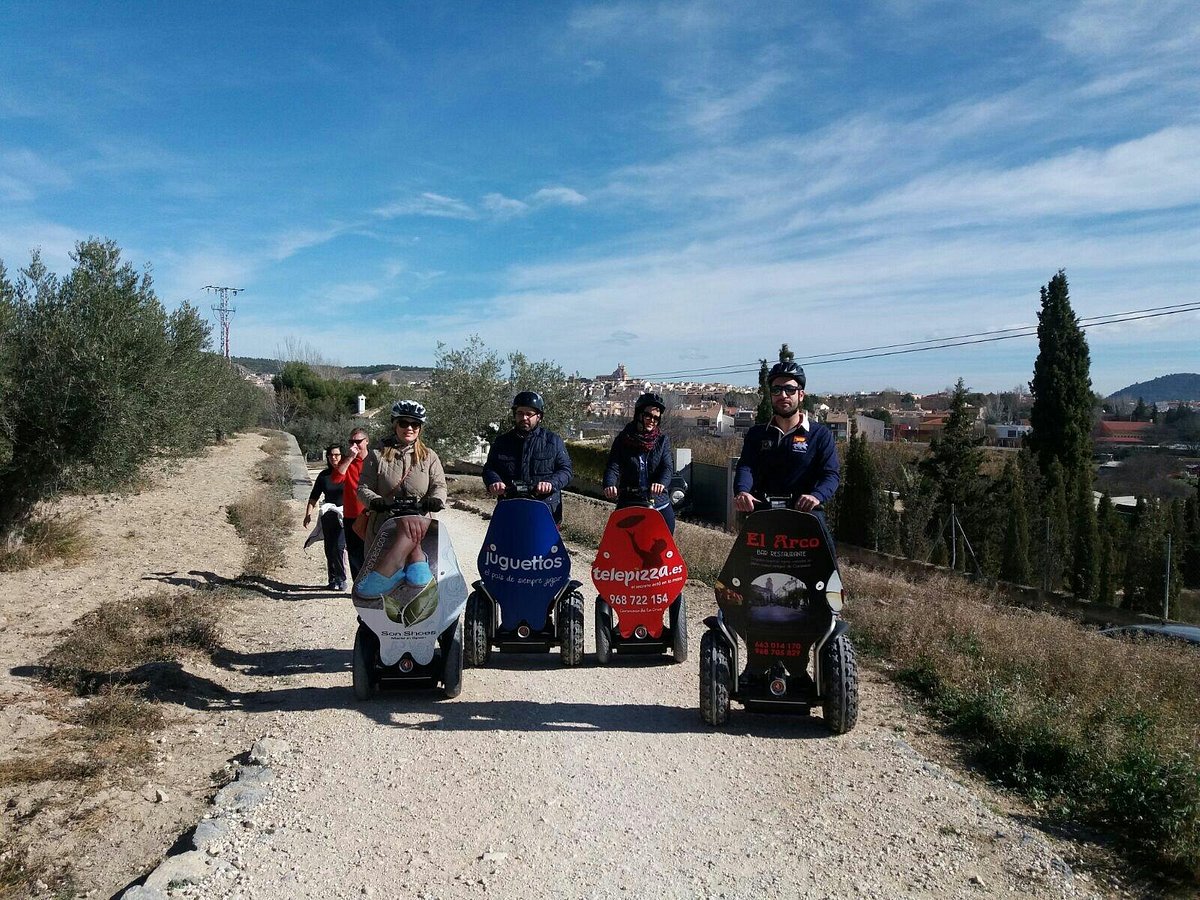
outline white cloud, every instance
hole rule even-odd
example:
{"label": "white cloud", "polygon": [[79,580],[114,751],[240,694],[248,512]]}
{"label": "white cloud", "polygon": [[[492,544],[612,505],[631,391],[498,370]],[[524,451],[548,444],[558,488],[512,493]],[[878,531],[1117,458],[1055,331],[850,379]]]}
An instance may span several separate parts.
{"label": "white cloud", "polygon": [[1076,149],[1055,157],[1008,169],[983,169],[966,165],[946,167],[943,171],[920,177],[898,189],[862,204],[845,208],[838,217],[877,221],[885,217],[939,217],[942,226],[1041,217],[1070,217],[1123,214],[1200,204],[1200,126],[1174,127],[1102,149]]}
{"label": "white cloud", "polygon": [[79,241],[86,239],[87,235],[61,224],[41,221],[6,224],[0,221],[0,260],[3,260],[11,278],[22,268],[28,264],[31,251],[36,249],[41,252],[42,260],[50,271],[64,276],[73,264],[69,256]]}
{"label": "white cloud", "polygon": [[529,205],[521,200],[507,197],[499,193],[490,193],[483,196],[482,203],[484,209],[500,218],[506,218],[525,214],[529,209]]}
{"label": "white cloud", "polygon": [[36,199],[43,189],[61,189],[71,185],[71,178],[61,167],[44,159],[26,148],[0,151],[0,200],[12,203],[27,203]]}
{"label": "white cloud", "polygon": [[571,188],[559,186],[539,189],[531,196],[530,200],[532,204],[578,206],[587,202],[587,198],[582,194]]}
{"label": "white cloud", "polygon": [[596,59],[586,59],[579,66],[577,73],[577,79],[582,82],[595,80],[603,76],[607,69],[606,62]]}
{"label": "white cloud", "polygon": [[480,216],[470,205],[458,199],[431,192],[424,192],[417,196],[386,205],[375,210],[375,214],[386,219],[390,219],[405,216],[421,216],[467,220],[475,220]]}
{"label": "white cloud", "polygon": [[737,125],[745,114],[762,107],[776,95],[778,91],[793,79],[786,73],[779,70],[761,74],[748,83],[729,90],[723,90],[710,84],[698,84],[681,81],[672,82],[668,87],[683,103],[683,117],[689,127],[700,133],[710,135],[723,133]]}

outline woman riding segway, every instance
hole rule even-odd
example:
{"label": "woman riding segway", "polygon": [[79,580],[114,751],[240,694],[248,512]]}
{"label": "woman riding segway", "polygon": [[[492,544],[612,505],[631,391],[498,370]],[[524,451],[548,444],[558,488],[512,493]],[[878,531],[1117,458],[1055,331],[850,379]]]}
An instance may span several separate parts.
{"label": "woman riding segway", "polygon": [[[398,400],[392,407],[392,435],[383,441],[382,450],[372,450],[364,463],[359,482],[358,495],[368,514],[365,542],[367,547],[371,547],[382,524],[389,518],[392,509],[405,501],[414,501],[426,512],[443,509],[447,496],[446,480],[440,457],[422,442],[420,435],[426,420],[426,409],[413,400]],[[356,591],[363,597],[383,596],[405,582],[417,585],[427,584],[433,575],[421,549],[421,541],[428,528],[429,518],[416,516],[407,518],[400,537],[380,559],[376,569],[365,575],[356,586]]]}
{"label": "woman riding segway", "polygon": [[[636,554],[639,550],[634,532],[646,528],[647,548],[661,545],[663,553],[668,551],[683,574],[686,570],[670,537],[675,530],[675,515],[668,491],[674,472],[673,454],[670,440],[660,427],[666,404],[658,393],[646,392],[636,400],[633,420],[613,439],[603,481],[604,495],[615,502],[617,511],[631,507],[648,507],[657,511],[665,522],[669,534],[651,543],[655,528],[652,522],[630,519],[624,528],[624,537],[630,541]],[[651,615],[650,633],[644,627],[636,629],[636,634],[622,634],[614,620],[614,607],[602,579],[596,583],[601,592],[595,603],[597,661],[603,664],[608,662],[611,652],[620,646],[634,652],[649,651],[659,646],[672,649],[676,662],[687,660],[686,602],[681,592],[675,597],[646,586],[646,594],[638,602],[661,596],[670,598],[668,609],[668,631],[660,634],[661,618]],[[603,547],[592,574],[607,571],[608,567],[600,565],[602,557],[611,555],[615,548]],[[634,616],[631,608],[624,613],[627,626],[633,622]],[[671,583],[676,591],[683,583],[677,576]],[[646,565],[648,571],[674,568]],[[666,589],[665,582],[657,588]],[[617,593],[628,595],[628,590]]]}
{"label": "woman riding segway", "polygon": [[649,496],[673,533],[675,525],[674,512],[667,493],[674,471],[672,447],[669,437],[659,428],[666,405],[659,394],[648,392],[641,395],[635,405],[634,417],[616,437],[612,443],[603,481],[604,493],[608,499],[617,501],[617,509],[632,505],[645,505],[641,500],[631,499],[638,495]]}
{"label": "woman riding segway", "polygon": [[466,602],[466,586],[448,536],[428,514],[444,508],[447,490],[440,458],[419,439],[427,415],[423,405],[403,399],[392,406],[392,435],[363,464],[358,490],[367,518],[366,542],[368,549],[352,595],[359,621],[352,659],[353,687],[357,699],[368,700],[380,683],[420,685],[441,684],[447,697],[457,696],[461,688],[463,648],[461,615]]}

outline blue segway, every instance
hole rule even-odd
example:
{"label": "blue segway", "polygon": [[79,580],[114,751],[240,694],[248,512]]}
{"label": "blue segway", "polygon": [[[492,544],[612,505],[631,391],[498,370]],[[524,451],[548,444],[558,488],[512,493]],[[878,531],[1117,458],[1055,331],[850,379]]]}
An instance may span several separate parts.
{"label": "blue segway", "polygon": [[[707,627],[700,644],[700,712],[707,725],[720,726],[728,721],[731,698],[752,711],[808,714],[813,706],[821,705],[826,726],[835,734],[847,733],[856,725],[859,707],[857,663],[845,621],[840,617],[844,594],[830,535],[818,516],[787,507],[788,498],[768,498],[747,517],[715,585],[719,613],[704,620]],[[738,643],[745,646],[744,658]]]}
{"label": "blue segway", "polygon": [[531,486],[519,483],[510,486],[504,498],[497,503],[477,562],[480,576],[467,600],[464,621],[464,662],[469,668],[486,665],[493,649],[503,652],[545,653],[559,646],[563,665],[578,666],[584,657],[584,601],[579,582],[570,579],[570,559],[549,507],[533,497]]}

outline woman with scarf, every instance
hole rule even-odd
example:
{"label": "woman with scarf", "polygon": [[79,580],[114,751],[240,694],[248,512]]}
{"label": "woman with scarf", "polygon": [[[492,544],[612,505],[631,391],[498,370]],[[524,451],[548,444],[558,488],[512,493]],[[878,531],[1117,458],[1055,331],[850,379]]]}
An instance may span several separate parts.
{"label": "woman with scarf", "polygon": [[675,516],[667,492],[674,470],[673,457],[670,439],[659,429],[666,404],[657,393],[645,393],[636,401],[634,418],[613,441],[603,482],[605,497],[617,501],[617,507],[644,504],[643,497],[652,500],[655,508],[662,514],[672,532],[675,526]]}
{"label": "woman with scarf", "polygon": [[[381,450],[372,450],[363,465],[358,487],[358,497],[369,514],[364,545],[370,551],[380,528],[390,518],[392,506],[399,500],[417,500],[424,511],[432,513],[443,508],[447,498],[447,484],[439,456],[421,441],[420,434],[426,419],[425,407],[415,401],[399,400],[392,407],[392,435],[385,439]],[[372,571],[356,584],[356,592],[365,597],[383,596],[406,582],[421,586],[432,580],[432,573],[421,544],[430,522],[425,516],[407,515],[397,530],[395,540],[380,555]]]}

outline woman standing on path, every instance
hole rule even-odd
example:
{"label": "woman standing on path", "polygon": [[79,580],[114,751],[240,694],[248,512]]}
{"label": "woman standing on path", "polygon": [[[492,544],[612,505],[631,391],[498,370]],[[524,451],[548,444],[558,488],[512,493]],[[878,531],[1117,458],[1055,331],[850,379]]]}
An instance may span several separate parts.
{"label": "woman standing on path", "polygon": [[308,501],[303,522],[304,527],[309,527],[315,510],[322,495],[325,499],[320,516],[321,529],[327,565],[328,586],[330,590],[341,591],[345,589],[346,573],[343,561],[343,528],[342,523],[343,485],[333,483],[332,476],[336,467],[340,465],[342,454],[340,446],[335,444],[326,448],[325,454],[327,465],[317,476]]}
{"label": "woman standing on path", "polygon": [[357,491],[363,463],[369,448],[369,437],[363,428],[355,428],[351,433],[347,452],[333,469],[330,480],[334,485],[343,485],[343,523],[351,580],[356,579],[364,559],[365,549],[363,540],[355,530],[356,519],[364,513]]}

